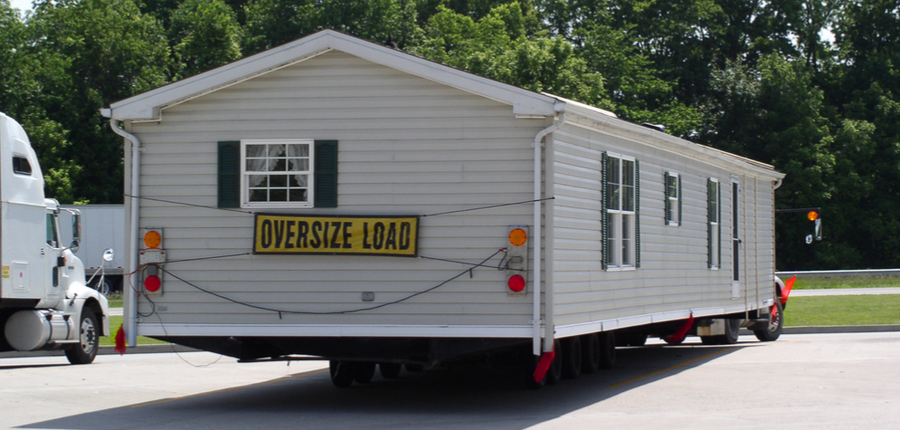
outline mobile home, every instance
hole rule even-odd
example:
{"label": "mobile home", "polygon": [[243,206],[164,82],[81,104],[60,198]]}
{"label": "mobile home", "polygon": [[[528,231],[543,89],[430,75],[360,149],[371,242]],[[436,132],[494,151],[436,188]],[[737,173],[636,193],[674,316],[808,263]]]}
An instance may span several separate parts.
{"label": "mobile home", "polygon": [[127,337],[152,336],[248,360],[280,359],[302,354],[330,359],[335,382],[345,386],[349,367],[364,381],[376,362],[394,370],[400,363],[433,365],[462,357],[521,348],[523,357],[583,355],[586,368],[610,350],[614,333],[624,340],[673,333],[689,319],[705,341],[728,340],[741,323],[771,341],[781,329],[774,288],[774,192],[783,176],[767,165],[676,138],[657,129],[620,120],[612,113],[549,94],[537,93],[487,79],[373,43],[328,30],[116,103],[103,111],[125,143],[128,273],[133,273],[125,307]]}

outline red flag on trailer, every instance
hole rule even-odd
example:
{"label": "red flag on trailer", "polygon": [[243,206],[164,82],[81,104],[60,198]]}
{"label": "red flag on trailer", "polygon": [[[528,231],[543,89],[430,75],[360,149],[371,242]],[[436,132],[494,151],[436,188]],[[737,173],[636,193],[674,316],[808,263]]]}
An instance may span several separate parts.
{"label": "red flag on trailer", "polygon": [[689,317],[676,332],[665,340],[669,343],[673,343],[677,344],[684,340],[688,332],[692,327],[694,322],[694,318],[692,312],[691,312]]}
{"label": "red flag on trailer", "polygon": [[788,298],[796,280],[796,275],[785,282],[785,286],[782,292],[781,302],[783,306],[787,302]]}
{"label": "red flag on trailer", "polygon": [[124,323],[118,330],[115,339],[115,346],[114,350],[122,355],[125,353],[127,348],[125,338]]}
{"label": "red flag on trailer", "polygon": [[537,365],[533,375],[534,379],[536,383],[540,383],[544,378],[551,364],[555,357],[555,350],[550,352],[546,352],[542,355],[540,360]]}

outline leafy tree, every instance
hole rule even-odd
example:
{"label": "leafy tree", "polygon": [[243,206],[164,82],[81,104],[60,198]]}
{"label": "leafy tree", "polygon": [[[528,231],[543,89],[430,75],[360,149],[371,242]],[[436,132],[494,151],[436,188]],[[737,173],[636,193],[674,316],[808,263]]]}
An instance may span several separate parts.
{"label": "leafy tree", "polygon": [[175,63],[177,68],[176,78],[187,77],[222,65],[241,58],[241,48],[242,30],[232,9],[221,0],[187,0],[174,11],[168,39],[174,44]]}
{"label": "leafy tree", "polygon": [[[61,0],[38,2],[28,22],[30,37],[29,51],[36,59],[35,79],[41,87],[32,103],[43,110],[42,115],[45,121],[28,130],[37,142],[35,146],[45,154],[54,154],[44,168],[50,177],[48,187],[71,188],[71,195],[57,195],[62,201],[87,199],[95,203],[122,202],[122,139],[108,131],[108,121],[100,116],[99,109],[111,103],[167,83],[166,72],[169,62],[169,53],[166,40],[155,19],[142,15],[132,0]],[[65,160],[72,164],[56,163],[52,160]],[[42,164],[49,158],[42,155]]]}

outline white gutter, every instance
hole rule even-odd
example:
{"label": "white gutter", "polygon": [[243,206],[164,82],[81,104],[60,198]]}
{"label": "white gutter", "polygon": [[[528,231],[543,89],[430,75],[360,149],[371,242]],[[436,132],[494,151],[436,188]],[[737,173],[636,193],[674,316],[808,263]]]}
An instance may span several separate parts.
{"label": "white gutter", "polygon": [[[541,355],[541,327],[542,323],[541,316],[541,279],[542,239],[541,214],[542,182],[541,178],[542,168],[542,156],[541,151],[543,138],[558,129],[565,122],[565,112],[556,117],[553,124],[542,130],[535,136],[533,145],[534,151],[534,172],[533,235],[534,239],[533,244],[534,249],[532,266],[534,275],[532,279],[533,283],[533,313],[532,317],[533,331],[533,355]],[[552,351],[553,345],[553,340],[551,335],[543,347],[546,352]],[[565,103],[557,103],[554,108],[558,113],[565,108]],[[552,310],[547,308],[548,314]]]}
{"label": "white gutter", "polygon": [[137,137],[127,132],[118,126],[118,120],[112,117],[109,108],[101,111],[104,116],[110,117],[110,128],[116,133],[132,143],[131,194],[130,200],[131,208],[130,213],[129,240],[125,242],[132,248],[130,253],[129,264],[126,269],[126,275],[131,278],[122,280],[126,283],[123,292],[125,296],[124,316],[126,341],[129,346],[136,346],[137,300],[137,292],[135,288],[138,284],[138,254],[134,241],[138,240],[139,234],[138,225],[139,199],[135,198],[139,195],[139,175],[141,147],[140,142]]}

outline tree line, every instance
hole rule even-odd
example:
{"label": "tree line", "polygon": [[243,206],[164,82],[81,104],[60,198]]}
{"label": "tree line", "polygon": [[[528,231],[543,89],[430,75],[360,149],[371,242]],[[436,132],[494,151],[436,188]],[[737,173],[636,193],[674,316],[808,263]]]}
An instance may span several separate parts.
{"label": "tree line", "polygon": [[98,111],[109,104],[328,28],[380,43],[390,43],[407,52],[517,86],[547,92],[606,109],[629,121],[664,125],[667,133],[771,164],[788,175],[775,195],[778,208],[821,207],[826,240],[809,245],[803,243],[813,224],[798,215],[777,215],[777,265],[782,270],[900,267],[900,199],[900,0],[495,0],[35,0],[32,12],[22,13],[0,0],[0,110],[17,119],[28,131],[45,171],[47,194],[63,202],[122,203],[122,142]]}

